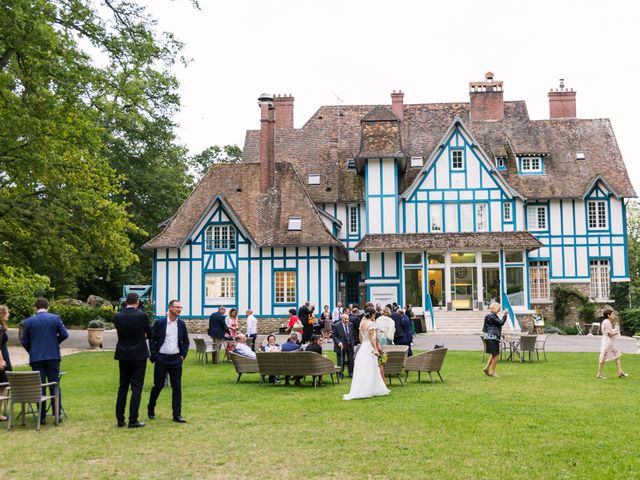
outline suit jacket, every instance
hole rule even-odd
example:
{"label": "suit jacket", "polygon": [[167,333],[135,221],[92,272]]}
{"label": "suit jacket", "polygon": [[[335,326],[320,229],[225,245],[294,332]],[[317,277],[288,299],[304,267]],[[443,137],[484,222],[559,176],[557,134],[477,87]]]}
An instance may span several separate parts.
{"label": "suit jacket", "polygon": [[224,338],[225,334],[230,334],[230,330],[226,324],[226,319],[224,315],[218,312],[215,312],[210,315],[209,324],[208,335],[213,338]]}
{"label": "suit jacket", "polygon": [[394,343],[397,344],[403,342],[405,337],[404,330],[402,324],[402,317],[397,311],[391,313],[391,318],[393,319],[395,328],[394,339]]}
{"label": "suit jacket", "polygon": [[[151,362],[155,361],[165,340],[167,324],[167,318],[162,318],[155,321],[152,328],[152,332],[149,344],[151,352]],[[179,354],[185,360],[187,356],[189,347],[189,341],[188,334],[185,322],[178,317],[178,342]]]}
{"label": "suit jacket", "polygon": [[412,340],[411,327],[411,320],[406,314],[401,317],[402,319],[402,327],[404,331],[404,338],[405,344],[410,346]]}
{"label": "suit jacket", "polygon": [[303,326],[307,325],[308,323],[309,317],[312,311],[310,308],[305,305],[304,305],[299,308],[298,312],[298,316],[303,324]]}
{"label": "suit jacket", "polygon": [[341,351],[337,343],[343,343],[344,349],[347,350],[352,350],[356,344],[356,337],[355,333],[356,331],[352,323],[349,321],[349,338],[347,338],[343,322],[340,322],[332,325],[332,337],[334,345],[334,351],[337,353]]}
{"label": "suit jacket", "polygon": [[149,358],[149,351],[147,345],[147,339],[151,337],[151,331],[149,319],[147,313],[136,308],[127,307],[115,315],[114,322],[118,336],[114,359],[121,361],[142,361]]}
{"label": "suit jacket", "polygon": [[29,360],[30,364],[40,361],[49,360],[60,360],[61,358],[59,345],[69,336],[67,331],[59,315],[53,314],[46,312],[40,312],[25,321],[21,342],[24,347],[29,353]]}

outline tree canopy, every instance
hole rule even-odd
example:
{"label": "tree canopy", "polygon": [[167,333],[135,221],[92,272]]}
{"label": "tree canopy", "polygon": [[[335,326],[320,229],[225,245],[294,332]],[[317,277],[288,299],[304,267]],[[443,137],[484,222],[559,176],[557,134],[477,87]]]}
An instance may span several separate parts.
{"label": "tree canopy", "polygon": [[148,234],[157,233],[157,223],[173,214],[193,185],[186,150],[175,141],[173,116],[179,106],[178,83],[170,69],[180,58],[182,45],[170,34],[155,33],[155,23],[143,8],[132,1],[102,0],[0,0],[0,125],[0,244],[0,257],[6,264],[47,275],[58,294],[75,292],[77,286],[108,288],[115,277],[144,276],[146,272],[129,270],[138,259],[137,248]]}

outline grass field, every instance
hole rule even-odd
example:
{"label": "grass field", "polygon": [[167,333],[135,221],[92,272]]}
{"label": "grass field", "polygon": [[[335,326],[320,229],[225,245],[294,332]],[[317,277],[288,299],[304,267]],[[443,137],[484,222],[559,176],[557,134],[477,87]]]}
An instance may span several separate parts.
{"label": "grass field", "polygon": [[[245,374],[242,383],[234,386],[235,374],[231,365],[200,365],[188,357],[183,378],[183,415],[190,422],[182,426],[171,421],[170,389],[162,392],[156,412],[159,417],[141,429],[117,429],[113,411],[117,386],[117,365],[110,352],[77,354],[63,359],[63,369],[69,373],[63,380],[64,405],[70,417],[57,428],[49,423],[37,434],[34,420],[7,433],[5,423],[0,424],[0,479],[37,478],[431,478],[472,479],[525,478],[529,479],[640,478],[638,439],[640,428],[640,356],[626,355],[622,362],[631,377],[618,380],[610,363],[605,380],[595,380],[597,354],[551,353],[548,363],[498,364],[498,380],[483,376],[480,352],[448,352],[443,371],[444,384],[418,383],[414,373],[406,387],[395,384],[389,397],[345,402],[340,397],[350,389],[348,380],[335,387],[258,386],[258,376]],[[153,369],[149,365],[141,410],[145,414]]]}

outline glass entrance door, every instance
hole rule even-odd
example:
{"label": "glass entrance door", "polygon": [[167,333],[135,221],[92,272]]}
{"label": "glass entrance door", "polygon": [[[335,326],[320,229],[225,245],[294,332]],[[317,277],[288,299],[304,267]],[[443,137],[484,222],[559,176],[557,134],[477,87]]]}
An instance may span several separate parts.
{"label": "glass entrance door", "polygon": [[451,297],[452,307],[456,310],[472,310],[474,307],[474,303],[477,299],[476,272],[476,267],[468,266],[456,266],[451,268]]}
{"label": "glass entrance door", "polygon": [[421,268],[405,268],[404,272],[405,276],[405,303],[410,304],[413,306],[423,307],[422,303],[423,276],[423,272]]}
{"label": "glass entrance door", "polygon": [[483,283],[483,301],[485,306],[487,306],[494,301],[501,303],[500,296],[500,276],[498,267],[483,267],[482,273]]}
{"label": "glass entrance door", "polygon": [[524,289],[524,267],[514,267],[506,266],[506,290],[508,299],[512,306],[525,306]]}
{"label": "glass entrance door", "polygon": [[430,296],[433,307],[444,307],[446,306],[444,282],[444,269],[429,269],[428,274],[428,293]]}

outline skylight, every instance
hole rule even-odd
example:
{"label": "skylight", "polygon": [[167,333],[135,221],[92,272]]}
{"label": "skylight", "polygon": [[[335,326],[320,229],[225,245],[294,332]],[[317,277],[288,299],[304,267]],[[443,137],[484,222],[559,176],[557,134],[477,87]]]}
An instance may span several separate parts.
{"label": "skylight", "polygon": [[301,230],[302,218],[300,217],[295,217],[291,216],[290,218],[289,216],[288,230],[291,231],[299,231]]}

